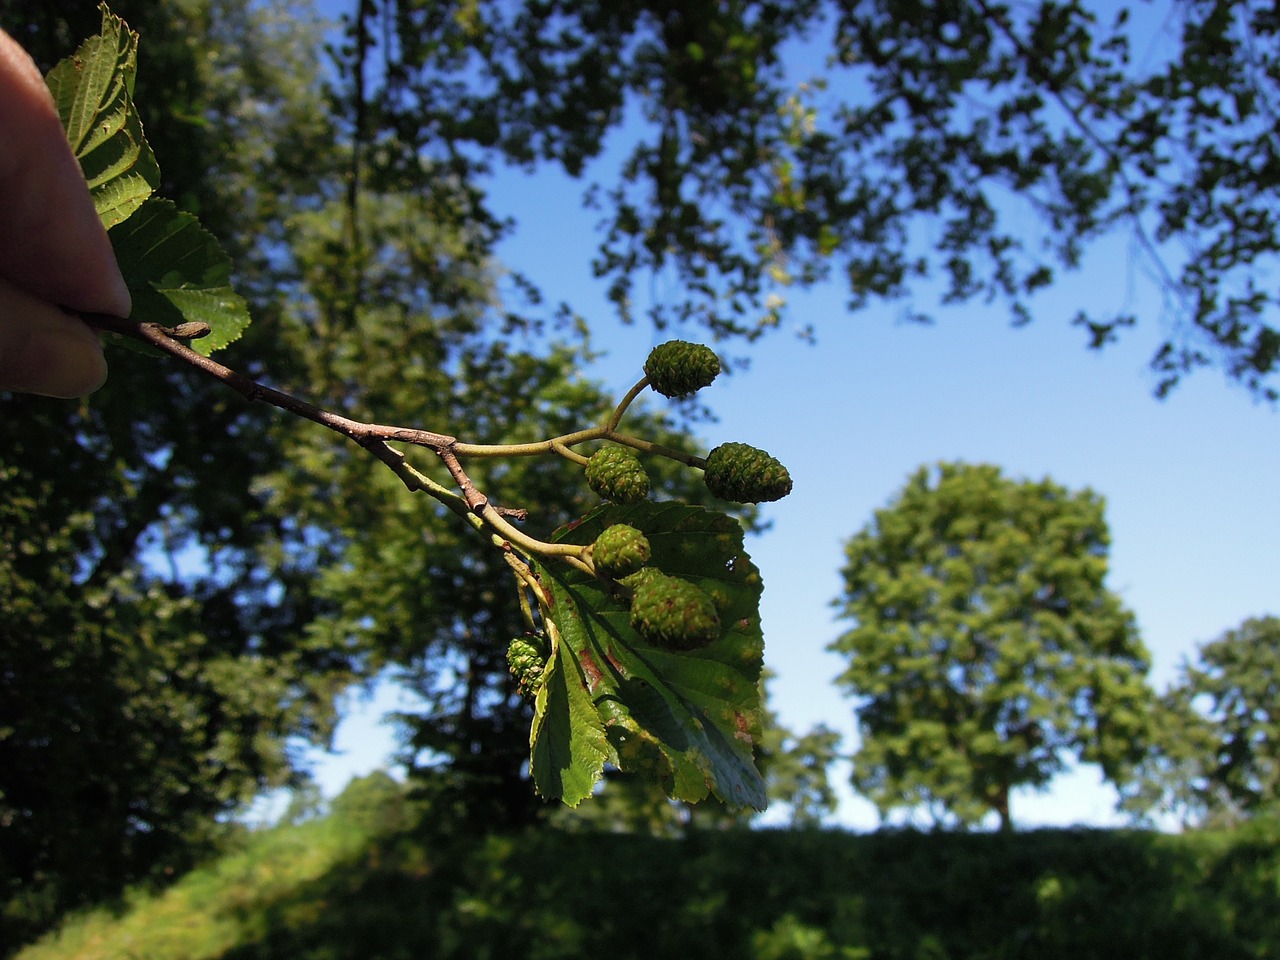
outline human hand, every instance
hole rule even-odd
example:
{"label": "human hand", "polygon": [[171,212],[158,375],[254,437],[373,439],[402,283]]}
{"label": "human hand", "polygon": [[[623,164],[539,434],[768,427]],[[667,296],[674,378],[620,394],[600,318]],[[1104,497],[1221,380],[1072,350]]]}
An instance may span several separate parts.
{"label": "human hand", "polygon": [[68,399],[90,393],[102,385],[107,372],[98,335],[72,311],[96,312],[128,317],[132,304],[105,231],[94,208],[81,169],[66,140],[51,95],[36,65],[16,41],[0,30],[0,226],[0,388]]}

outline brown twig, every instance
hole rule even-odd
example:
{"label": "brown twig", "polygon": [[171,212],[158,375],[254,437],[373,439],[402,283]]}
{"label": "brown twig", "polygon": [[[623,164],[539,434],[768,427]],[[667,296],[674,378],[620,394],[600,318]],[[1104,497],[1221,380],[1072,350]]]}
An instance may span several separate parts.
{"label": "brown twig", "polygon": [[391,440],[428,448],[443,457],[458,441],[449,435],[414,428],[357,421],[320,408],[307,401],[259,383],[193,350],[180,340],[190,337],[189,331],[178,328],[167,328],[157,323],[133,321],[103,314],[86,314],[82,316],[91,326],[149,344],[202,371],[235,390],[249,400],[265,402],[333,430],[371,450]]}
{"label": "brown twig", "polygon": [[[356,442],[391,468],[410,490],[424,490],[461,514],[470,513],[506,542],[533,553],[555,556],[589,573],[592,569],[580,559],[581,545],[545,543],[516,529],[506,518],[525,519],[526,511],[497,507],[479,490],[464,469],[458,456],[479,448],[493,454],[489,448],[460,443],[454,436],[420,429],[358,421],[323,409],[307,401],[258,382],[188,347],[184,341],[205,336],[210,332],[206,323],[186,323],[170,328],[154,322],[140,322],[102,314],[84,314],[83,319],[93,327],[146,343],[201,371],[240,393],[248,400],[264,402],[328,428]],[[411,467],[402,453],[389,445],[392,440],[433,450],[453,478],[459,493],[446,490]]]}

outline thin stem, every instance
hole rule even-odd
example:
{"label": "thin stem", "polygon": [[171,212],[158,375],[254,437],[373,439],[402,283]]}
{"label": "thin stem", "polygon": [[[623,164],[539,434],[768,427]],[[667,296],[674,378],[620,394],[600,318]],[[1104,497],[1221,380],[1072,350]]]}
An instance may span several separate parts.
{"label": "thin stem", "polygon": [[624,414],[641,392],[649,386],[649,379],[645,375],[626,394],[612,412],[603,426],[586,429],[539,441],[516,444],[471,444],[454,441],[449,451],[459,457],[489,457],[532,456],[554,453],[584,467],[590,459],[570,449],[573,445],[593,440],[609,440],[650,454],[664,457],[700,469],[705,468],[706,459],[660,444],[618,432],[618,427]]}
{"label": "thin stem", "polygon": [[550,452],[558,452],[557,447],[566,447],[607,436],[608,430],[603,425],[552,438],[532,442],[513,444],[475,444],[460,442],[455,442],[452,447],[457,456],[482,458],[487,457],[531,456],[543,455]]}
{"label": "thin stem", "polygon": [[660,456],[691,466],[704,470],[706,463],[705,459],[661,444],[624,434],[610,432],[605,438],[620,444],[634,448],[650,454]]}
{"label": "thin stem", "polygon": [[490,527],[513,544],[529,552],[550,556],[556,556],[564,558],[577,557],[585,550],[581,545],[569,544],[554,544],[541,541],[524,533],[510,523],[487,503],[476,511]]}
{"label": "thin stem", "polygon": [[472,444],[456,441],[449,449],[459,457],[491,458],[496,457],[532,456],[555,453],[584,466],[590,459],[569,449],[571,445],[594,440],[607,440],[655,455],[662,456],[690,466],[705,468],[705,459],[670,447],[620,432],[607,426],[586,429],[546,440],[517,444]]}
{"label": "thin stem", "polygon": [[[618,439],[615,435],[621,419],[634,400],[650,384],[646,375],[632,387],[615,408],[603,426],[585,429],[545,440],[516,444],[472,444],[455,441],[451,448],[460,457],[536,456],[552,452],[585,466],[588,458],[569,450],[572,445],[598,439]],[[659,453],[667,449],[653,445],[651,452]],[[635,446],[644,441],[619,441]],[[675,458],[684,460],[682,455]]]}
{"label": "thin stem", "polygon": [[610,432],[616,431],[624,413],[636,398],[649,384],[649,379],[647,375],[639,380],[628,392],[620,402],[607,422],[606,429]]}
{"label": "thin stem", "polygon": [[449,508],[461,517],[474,518],[464,499],[457,493],[438,483],[409,463],[403,455],[388,446],[387,449],[399,459],[394,460],[379,456],[401,479],[411,492],[423,491]]}
{"label": "thin stem", "polygon": [[530,632],[537,632],[537,625],[529,602],[526,579],[522,574],[521,567],[528,568],[508,551],[504,555],[508,563],[512,568],[517,584],[517,593],[520,611],[523,619]]}
{"label": "thin stem", "polygon": [[580,466],[585,466],[590,462],[590,458],[575,452],[558,440],[553,439],[550,443],[553,451],[562,457],[576,463]]}

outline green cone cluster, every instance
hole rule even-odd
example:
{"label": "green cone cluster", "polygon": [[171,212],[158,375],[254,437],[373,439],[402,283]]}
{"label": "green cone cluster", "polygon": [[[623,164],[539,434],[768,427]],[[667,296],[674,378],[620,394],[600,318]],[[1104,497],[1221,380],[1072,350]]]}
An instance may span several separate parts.
{"label": "green cone cluster", "polygon": [[707,646],[720,635],[720,619],[712,599],[696,585],[688,581],[665,574],[653,568],[645,568],[625,581],[634,591],[630,611],[630,624],[641,636],[654,645],[676,650],[689,650]]}
{"label": "green cone cluster", "polygon": [[704,476],[704,481],[709,491],[718,498],[739,503],[753,503],[779,500],[792,491],[792,480],[785,466],[766,452],[744,443],[731,442],[722,444],[711,451],[707,458]]}
{"label": "green cone cluster", "polygon": [[525,700],[532,701],[544,680],[549,651],[545,637],[538,635],[529,634],[511,640],[507,653],[507,661],[510,672],[516,680],[519,693]]}
{"label": "green cone cluster", "polygon": [[679,340],[672,340],[659,345],[651,351],[644,365],[644,370],[653,389],[666,397],[673,398],[689,395],[710,384],[720,372],[721,366],[718,356],[707,346]]}
{"label": "green cone cluster", "polygon": [[650,486],[649,476],[637,457],[630,450],[616,446],[606,446],[594,452],[585,468],[585,476],[591,489],[603,498],[621,504],[639,503],[647,497]]}
{"label": "green cone cluster", "polygon": [[602,576],[612,579],[620,579],[636,573],[650,561],[651,549],[648,539],[641,531],[627,524],[614,524],[604,530],[597,538],[592,547],[591,556],[596,572]]}

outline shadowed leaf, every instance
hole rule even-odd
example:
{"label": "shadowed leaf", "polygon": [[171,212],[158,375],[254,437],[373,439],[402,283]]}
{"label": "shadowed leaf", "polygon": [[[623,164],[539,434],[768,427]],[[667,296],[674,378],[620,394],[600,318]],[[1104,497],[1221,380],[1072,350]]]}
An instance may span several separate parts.
{"label": "shadowed leaf", "polygon": [[696,584],[716,602],[722,625],[720,636],[709,645],[692,651],[672,651],[651,645],[631,627],[627,605],[615,585],[559,564],[538,567],[553,599],[553,612],[564,644],[578,660],[592,698],[616,751],[615,762],[626,771],[636,762],[651,764],[655,744],[664,759],[661,779],[672,798],[696,802],[713,793],[731,807],[766,807],[763,781],[753,762],[753,748],[760,732],[761,712],[758,684],[764,653],[759,621],[760,575],[743,549],[742,527],[730,517],[682,504],[644,502],[632,506],[604,506],[556,536],[562,542],[588,544],[607,526],[624,522],[644,532],[652,545],[652,566]]}
{"label": "shadowed leaf", "polygon": [[545,681],[537,693],[535,716],[530,737],[532,774],[539,793],[550,799],[559,799],[571,808],[590,796],[595,784],[601,777],[610,752],[603,725],[586,688],[582,673],[574,658],[565,654],[563,642],[555,644]]}

